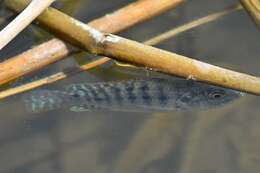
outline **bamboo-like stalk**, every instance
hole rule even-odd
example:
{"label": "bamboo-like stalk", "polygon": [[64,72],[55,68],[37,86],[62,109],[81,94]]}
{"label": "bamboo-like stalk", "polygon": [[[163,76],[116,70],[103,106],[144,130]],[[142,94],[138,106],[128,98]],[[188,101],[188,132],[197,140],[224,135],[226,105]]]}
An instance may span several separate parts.
{"label": "bamboo-like stalk", "polygon": [[249,13],[255,22],[258,26],[259,28],[260,26],[260,1],[258,0],[240,0],[243,5],[245,8]]}
{"label": "bamboo-like stalk", "polygon": [[[135,65],[144,66],[151,69],[172,75],[173,75],[217,85],[242,91],[260,95],[260,78],[245,74],[226,69],[206,63],[180,55],[142,44],[134,41],[110,34],[103,33],[75,19],[74,19],[63,13],[53,9],[49,9],[48,13],[43,13],[38,19],[39,22],[46,26],[55,33],[64,39],[94,54],[108,56],[114,59],[130,63]],[[8,4],[10,8],[19,11],[22,5],[27,5],[21,0],[12,0],[13,4]],[[57,25],[57,21],[61,20],[63,18],[64,26]]]}
{"label": "bamboo-like stalk", "polygon": [[34,0],[24,9],[25,10],[21,13],[10,23],[0,32],[0,50],[4,47],[17,35],[25,28],[38,16],[52,3],[56,0]]}
{"label": "bamboo-like stalk", "polygon": [[[38,87],[58,81],[66,78],[74,74],[96,67],[105,63],[111,60],[111,59],[107,57],[102,57],[104,58],[99,59],[87,64],[83,65],[78,69],[73,70],[69,72],[59,72],[50,76],[29,83],[24,85],[9,89],[2,92],[0,92],[0,99],[1,99],[17,94],[34,89]],[[188,30],[204,24],[215,20],[220,18],[236,10],[242,9],[241,8],[241,6],[237,6],[239,7],[235,7],[221,11],[196,20],[178,27],[156,36],[144,42],[144,44],[151,45],[155,45],[172,37],[184,32]],[[126,65],[138,68],[129,64]]]}
{"label": "bamboo-like stalk", "polygon": [[[60,60],[73,53],[80,50],[74,48],[62,41],[58,39],[53,39],[33,48],[17,56],[11,58],[7,61],[0,63],[0,85],[11,81],[17,78],[37,70],[43,67]],[[185,0],[141,0],[128,5],[110,14],[95,20],[89,23],[91,26],[104,31],[112,33],[121,31],[129,27],[153,17],[160,14],[165,11],[174,7],[175,7]],[[29,2],[24,0],[18,1],[6,0],[6,3],[20,6],[19,3],[23,3]],[[52,13],[47,11],[44,13],[51,18],[49,19],[52,20]],[[63,26],[63,19],[56,21],[58,25]]]}

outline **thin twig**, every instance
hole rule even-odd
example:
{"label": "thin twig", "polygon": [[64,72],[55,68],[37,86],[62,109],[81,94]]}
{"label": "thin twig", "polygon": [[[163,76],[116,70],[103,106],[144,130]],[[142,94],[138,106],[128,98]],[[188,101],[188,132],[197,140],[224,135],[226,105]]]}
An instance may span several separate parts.
{"label": "thin twig", "polygon": [[25,10],[21,13],[10,23],[0,32],[0,50],[4,47],[17,35],[26,27],[38,16],[53,2],[56,0],[34,0],[24,9]]}
{"label": "thin twig", "polygon": [[[0,99],[1,99],[17,94],[34,89],[41,86],[64,79],[72,75],[89,69],[94,68],[107,62],[111,60],[111,59],[107,57],[103,57],[103,58],[81,66],[80,69],[78,69],[69,73],[61,72],[55,74],[39,80],[20,86],[6,90],[7,91],[0,92]],[[222,12],[218,12],[196,20],[190,23],[195,23],[197,22],[195,21],[203,21],[205,22],[200,22],[196,25],[185,24],[181,26],[161,34],[155,37],[144,42],[146,44],[154,45],[159,43],[176,35],[184,32],[190,29],[197,27],[206,23],[206,21],[210,22],[224,16],[221,14],[226,14],[226,15],[230,13],[235,10],[229,9],[227,9]],[[220,16],[214,18],[211,16]],[[211,19],[213,20],[207,20],[207,17]],[[168,33],[175,33],[173,34],[166,34]],[[157,38],[162,38],[161,37],[165,39],[159,39]],[[187,28],[185,29],[179,29],[181,28]],[[235,7],[234,9],[239,9]],[[193,27],[188,27],[188,26],[192,26]],[[167,37],[164,36],[167,35]]]}

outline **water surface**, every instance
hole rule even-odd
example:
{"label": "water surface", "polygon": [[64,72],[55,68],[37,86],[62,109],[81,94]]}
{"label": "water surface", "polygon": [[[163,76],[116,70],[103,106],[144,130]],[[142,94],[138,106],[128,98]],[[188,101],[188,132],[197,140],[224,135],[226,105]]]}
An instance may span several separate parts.
{"label": "water surface", "polygon": [[[75,172],[116,173],[153,173],[157,172],[172,173],[255,173],[259,172],[260,155],[259,151],[260,141],[260,116],[260,98],[255,96],[247,95],[238,100],[224,106],[202,111],[195,110],[182,112],[178,111],[166,112],[161,111],[144,113],[112,111],[96,112],[81,112],[77,113],[64,110],[57,110],[36,114],[31,114],[26,111],[18,96],[8,99],[8,105],[0,109],[0,172],[8,173],[39,172],[58,173]],[[259,68],[260,64],[259,57],[259,32],[245,11],[240,11],[231,14],[217,21],[202,26],[180,35],[158,45],[158,47],[214,64],[260,76]],[[157,34],[184,23],[231,6],[237,3],[237,0],[221,0],[215,1],[197,0],[188,2],[160,16],[136,26],[119,34],[125,37],[140,41],[143,41]],[[108,1],[80,0],[75,1],[67,0],[70,4],[66,5],[58,1],[56,6],[65,12],[83,21],[90,21],[134,1],[126,0],[112,0]],[[125,72],[122,68],[109,64],[62,81],[43,87],[50,89],[58,89],[71,83],[108,81],[122,79],[139,78],[141,73],[129,70]],[[1,61],[41,42],[52,36],[32,26],[28,28],[6,47],[0,54]],[[33,75],[40,77],[40,73],[49,74],[64,68],[76,65],[75,59],[71,58],[55,64]],[[92,59],[96,57],[80,53],[80,57]],[[143,75],[153,77],[154,73],[142,73]]]}

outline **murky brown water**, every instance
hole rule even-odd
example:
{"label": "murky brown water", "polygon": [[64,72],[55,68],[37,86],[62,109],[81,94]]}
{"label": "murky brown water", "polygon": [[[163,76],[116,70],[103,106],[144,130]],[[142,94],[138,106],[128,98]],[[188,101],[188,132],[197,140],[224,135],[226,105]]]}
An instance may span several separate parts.
{"label": "murky brown water", "polygon": [[[19,99],[12,98],[0,108],[0,173],[8,173],[38,172],[59,173],[83,172],[102,173],[153,173],[157,172],[172,173],[257,173],[260,169],[260,154],[259,150],[260,142],[260,98],[255,96],[247,95],[234,102],[223,107],[205,111],[175,112],[168,113],[158,112],[151,113],[93,112],[74,113],[67,111],[55,111],[39,114],[28,114],[25,110]],[[175,52],[208,62],[260,76],[259,68],[260,64],[259,57],[260,53],[259,44],[260,39],[259,32],[245,11],[239,11],[231,14],[221,19],[184,33],[158,45],[160,48]],[[139,41],[143,41],[168,29],[236,4],[238,0],[220,0],[216,1],[196,0],[187,3],[158,17],[138,25],[119,35]],[[83,21],[88,21],[113,11],[133,1],[127,0],[68,0],[69,6],[57,1],[57,7]],[[132,71],[123,72],[122,68],[107,65],[75,76],[60,82],[48,86],[48,88],[58,88],[71,83],[85,81],[89,82],[96,81],[105,81],[138,76],[138,72]],[[52,36],[40,31],[36,26],[30,26],[0,53],[1,61],[41,42]],[[71,58],[51,66],[36,75],[52,73],[66,67],[76,65],[75,61]],[[1,6],[0,16],[6,16]],[[84,59],[90,56],[80,54]]]}

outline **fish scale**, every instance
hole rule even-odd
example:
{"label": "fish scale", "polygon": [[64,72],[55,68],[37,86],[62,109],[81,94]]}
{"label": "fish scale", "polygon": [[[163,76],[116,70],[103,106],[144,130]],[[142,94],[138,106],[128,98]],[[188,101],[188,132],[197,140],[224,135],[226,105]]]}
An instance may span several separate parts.
{"label": "fish scale", "polygon": [[142,79],[119,81],[105,82],[72,84],[60,90],[37,90],[27,93],[24,97],[26,104],[30,111],[36,112],[40,112],[58,109],[68,107],[75,112],[95,110],[101,110],[134,111],[148,111],[163,110],[167,111],[174,110],[204,109],[225,104],[234,100],[241,95],[239,92],[232,90],[187,80],[180,79],[176,80],[153,78]]}

